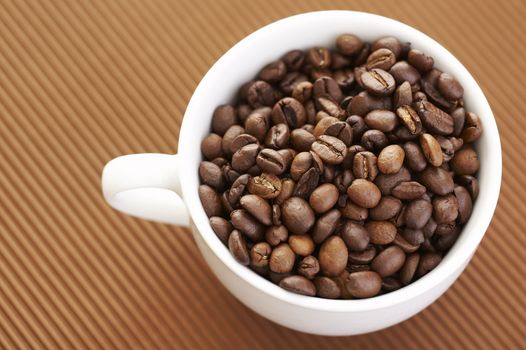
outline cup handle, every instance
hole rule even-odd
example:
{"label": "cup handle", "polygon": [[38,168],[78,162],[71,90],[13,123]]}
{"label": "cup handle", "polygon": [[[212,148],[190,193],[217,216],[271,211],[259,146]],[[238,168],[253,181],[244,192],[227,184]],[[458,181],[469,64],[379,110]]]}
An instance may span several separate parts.
{"label": "cup handle", "polygon": [[184,226],[190,226],[190,217],[186,206],[182,198],[179,174],[179,159],[178,155],[148,153],[121,156],[109,161],[105,166],[102,173],[102,189],[105,200],[114,208],[125,213],[141,218],[159,222]]}

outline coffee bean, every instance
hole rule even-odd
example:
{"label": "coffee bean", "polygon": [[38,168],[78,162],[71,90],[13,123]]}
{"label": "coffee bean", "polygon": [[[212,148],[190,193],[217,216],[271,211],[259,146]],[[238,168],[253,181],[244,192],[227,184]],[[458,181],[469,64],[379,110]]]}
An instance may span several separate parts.
{"label": "coffee bean", "polygon": [[383,148],[378,157],[378,168],[382,173],[387,174],[394,174],[399,172],[402,167],[405,157],[405,153],[402,147],[398,145],[390,145],[384,148]]}
{"label": "coffee bean", "polygon": [[313,85],[312,83],[308,81],[304,81],[294,85],[294,86],[291,93],[292,97],[301,103],[305,103],[307,101],[311,99],[313,92]]}
{"label": "coffee bean", "polygon": [[277,102],[274,106],[272,110],[272,121],[276,124],[283,123],[287,124],[289,128],[294,129],[300,127],[305,124],[306,120],[306,113],[305,109],[301,103],[295,99],[290,97],[285,97]]}
{"label": "coffee bean", "polygon": [[313,167],[312,167],[301,176],[296,185],[293,192],[294,196],[306,198],[311,195],[311,194],[318,185],[319,182],[320,172]]}
{"label": "coffee bean", "polygon": [[335,137],[326,135],[321,135],[311,146],[312,151],[316,153],[323,161],[329,164],[340,164],[346,156],[347,152],[347,148],[343,142]]}
{"label": "coffee bean", "polygon": [[289,245],[294,252],[296,254],[304,257],[312,254],[315,248],[315,245],[310,235],[305,235],[290,235],[288,241]]}
{"label": "coffee bean", "polygon": [[[231,150],[232,145],[233,141],[237,138],[237,136],[241,135],[245,133],[245,129],[239,125],[232,125],[225,133],[223,137],[221,146],[222,148],[223,153],[229,156],[233,153]],[[240,147],[236,149],[236,150],[240,148]]]}
{"label": "coffee bean", "polygon": [[287,243],[282,243],[275,247],[272,251],[269,262],[269,266],[271,271],[278,273],[286,273],[291,272],[294,266],[295,258],[295,254]]}
{"label": "coffee bean", "polygon": [[368,217],[368,209],[362,207],[355,204],[349,200],[348,200],[344,207],[342,209],[341,207],[342,216],[345,218],[352,220],[359,221],[363,221],[367,219]]}
{"label": "coffee bean", "polygon": [[326,131],[325,129],[325,134],[331,136],[335,137],[342,141],[347,147],[351,144],[353,135],[352,133],[352,129],[348,123],[341,121],[339,121],[327,127]]}
{"label": "coffee bean", "polygon": [[464,127],[466,114],[464,108],[460,107],[455,109],[450,113],[450,114],[453,120],[454,126],[453,136],[458,137],[460,137]]}
{"label": "coffee bean", "polygon": [[405,285],[409,284],[412,280],[419,264],[420,259],[420,255],[416,253],[407,256],[404,264],[401,270],[400,271],[400,281],[401,281],[403,285]]}
{"label": "coffee bean", "polygon": [[345,193],[348,187],[352,182],[354,179],[352,172],[348,169],[347,169],[335,176],[333,183],[337,188],[339,192],[344,193]]}
{"label": "coffee bean", "polygon": [[318,109],[326,113],[331,116],[342,120],[345,116],[345,111],[340,107],[339,103],[327,95],[319,97],[315,99],[315,103]]}
{"label": "coffee bean", "polygon": [[359,272],[355,272],[350,274],[348,278],[345,282],[345,287],[350,294],[354,297],[359,298],[367,298],[372,297],[376,295],[380,292],[382,281],[381,276],[377,272],[371,271],[361,271]]}
{"label": "coffee bean", "polygon": [[259,146],[256,144],[249,144],[244,146],[235,152],[232,157],[232,168],[237,171],[242,173],[247,171],[249,169],[256,163],[256,158],[259,151]]}
{"label": "coffee bean", "polygon": [[237,107],[237,111],[238,119],[241,124],[244,124],[245,121],[248,116],[252,111],[252,108],[247,104],[242,104]]}
{"label": "coffee bean", "polygon": [[422,229],[414,229],[406,227],[402,232],[402,237],[410,244],[414,246],[418,246],[425,242],[425,237]]}
{"label": "coffee bean", "polygon": [[269,199],[276,198],[280,194],[281,188],[281,182],[278,177],[272,174],[263,173],[259,176],[251,177],[248,183],[248,191],[252,194],[257,195],[265,199]]}
{"label": "coffee bean", "polygon": [[450,249],[456,241],[457,240],[460,233],[460,232],[461,231],[457,230],[456,231],[448,235],[438,235],[434,237],[434,246],[437,252],[438,251],[446,251]]}
{"label": "coffee bean", "polygon": [[479,139],[482,133],[482,123],[479,117],[473,113],[469,112],[465,114],[465,128],[460,135],[465,143],[471,143]]}
{"label": "coffee bean", "polygon": [[[354,87],[355,79],[353,70],[349,69],[345,69],[343,70],[339,70],[334,73],[334,79],[337,83],[341,90],[348,91],[352,89]],[[346,106],[343,106],[343,97],[340,103],[342,104],[342,108],[346,109]]]}
{"label": "coffee bean", "polygon": [[405,225],[409,228],[415,229],[419,229],[423,228],[431,216],[433,208],[431,204],[427,201],[422,199],[418,199],[410,202],[405,209],[404,218]]}
{"label": "coffee bean", "polygon": [[354,156],[353,165],[353,172],[355,177],[358,178],[366,179],[370,181],[374,181],[378,173],[377,158],[372,152],[364,151],[366,152],[359,152]]}
{"label": "coffee bean", "polygon": [[230,150],[229,154],[234,154],[240,149],[247,145],[252,144],[258,144],[258,141],[254,136],[244,133],[235,137],[232,141],[230,145]]}
{"label": "coffee bean", "polygon": [[285,148],[288,144],[290,136],[290,132],[288,127],[285,123],[281,123],[275,125],[270,128],[265,137],[265,145],[268,147],[279,150],[280,149]]}
{"label": "coffee bean", "polygon": [[335,299],[339,298],[341,294],[340,288],[336,282],[332,279],[324,276],[315,277],[314,281],[315,287],[316,285],[317,296],[322,298]]}
{"label": "coffee bean", "polygon": [[422,73],[426,72],[433,68],[434,62],[433,58],[420,51],[415,49],[411,49],[408,53],[407,60],[409,64],[417,69]]}
{"label": "coffee bean", "polygon": [[434,219],[438,224],[447,223],[454,221],[458,216],[459,208],[458,202],[456,196],[453,194],[449,194],[445,196],[435,196],[432,201],[433,209],[433,215]]}
{"label": "coffee bean", "polygon": [[308,50],[307,55],[307,62],[311,65],[316,68],[320,68],[322,69],[330,67],[331,63],[331,52],[326,48],[316,47]]}
{"label": "coffee bean", "polygon": [[393,244],[399,247],[406,253],[411,253],[415,252],[419,249],[420,245],[419,244],[415,245],[412,244],[406,240],[402,234],[398,233],[393,241]]}
{"label": "coffee bean", "polygon": [[306,278],[302,276],[296,275],[286,277],[279,282],[279,286],[291,292],[298,294],[309,296],[316,296],[316,288],[313,282]]}
{"label": "coffee bean", "polygon": [[427,129],[429,131],[441,135],[448,135],[453,132],[454,128],[453,118],[448,114],[435,106],[431,103],[427,101],[421,101],[416,104],[416,110],[421,119],[423,124]]}
{"label": "coffee bean", "polygon": [[397,290],[401,288],[402,286],[401,282],[397,279],[393,277],[387,277],[382,280],[382,289],[385,291],[389,292]]}
{"label": "coffee bean", "polygon": [[405,261],[405,254],[401,248],[397,246],[390,246],[381,252],[375,257],[371,263],[371,268],[379,274],[380,276],[385,277],[391,276],[401,269]]}
{"label": "coffee bean", "polygon": [[431,217],[423,228],[422,230],[424,234],[425,238],[431,238],[434,234],[436,230],[437,226],[437,224],[432,217]]}
{"label": "coffee bean", "polygon": [[252,247],[250,251],[250,262],[251,266],[260,268],[267,267],[269,264],[270,257],[272,250],[271,246],[266,242],[259,242]]}
{"label": "coffee bean", "polygon": [[260,79],[270,83],[274,83],[278,82],[283,79],[283,78],[287,72],[287,68],[285,64],[282,60],[277,60],[267,65],[259,72],[258,76]]}
{"label": "coffee bean", "polygon": [[394,37],[388,36],[380,38],[373,42],[372,47],[371,46],[372,51],[375,51],[381,48],[386,48],[393,52],[397,58],[400,57],[402,50],[402,46],[398,39]]}
{"label": "coffee bean", "polygon": [[395,64],[396,60],[395,54],[390,50],[386,48],[381,48],[371,53],[367,59],[366,69],[369,70],[376,68],[381,69],[387,71]]}
{"label": "coffee bean", "polygon": [[367,126],[372,129],[376,129],[384,132],[388,132],[392,131],[396,127],[398,122],[396,114],[388,110],[384,109],[379,109],[371,111],[367,114],[364,120]]}
{"label": "coffee bean", "polygon": [[393,97],[393,101],[395,109],[397,109],[403,106],[410,106],[412,103],[413,98],[412,96],[412,92],[411,85],[406,81],[401,84],[396,89]]}
{"label": "coffee bean", "polygon": [[339,123],[340,122],[338,118],[332,117],[327,115],[323,112],[319,112],[316,116],[324,116],[317,123],[313,130],[313,136],[317,138],[318,137],[322,135],[326,134],[328,128],[335,124]]}
{"label": "coffee bean", "polygon": [[225,244],[227,244],[228,240],[228,238],[233,228],[230,222],[225,219],[221,217],[213,216],[214,217],[210,217],[209,221],[213,231],[214,231],[220,240]]}
{"label": "coffee bean", "polygon": [[461,186],[455,186],[454,191],[455,196],[457,200],[458,206],[458,216],[460,224],[465,224],[468,220],[471,215],[472,209],[472,200],[468,190]]}
{"label": "coffee bean", "polygon": [[425,133],[420,136],[420,144],[424,155],[430,164],[437,167],[441,166],[444,159],[441,147],[437,139],[430,134]]}
{"label": "coffee bean", "polygon": [[468,190],[473,201],[477,198],[479,191],[479,184],[478,180],[474,177],[469,175],[458,176],[459,185],[460,184]]}
{"label": "coffee bean", "polygon": [[369,246],[367,249],[362,252],[350,252],[349,255],[349,262],[353,264],[368,264],[373,260],[376,255],[376,250],[373,246]]}
{"label": "coffee bean", "polygon": [[441,73],[437,80],[437,87],[439,91],[446,99],[451,100],[457,100],[463,97],[464,92],[463,88],[457,80],[451,75],[446,73]]}
{"label": "coffee bean", "polygon": [[249,213],[263,224],[268,226],[272,224],[272,210],[270,204],[265,200],[259,196],[250,194],[245,196],[241,197],[240,202],[241,206]]}
{"label": "coffee bean", "polygon": [[236,112],[234,107],[230,105],[221,105],[216,108],[213,114],[212,121],[212,131],[217,134],[221,136],[233,125],[237,123],[237,119]]}
{"label": "coffee bean", "polygon": [[397,198],[404,200],[412,200],[417,199],[422,197],[426,191],[426,187],[415,181],[405,181],[401,182],[392,189],[391,194]]}
{"label": "coffee bean", "polygon": [[433,253],[426,253],[421,256],[416,272],[416,276],[417,278],[421,277],[426,274],[433,269],[440,263],[442,258],[439,254]]}
{"label": "coffee bean", "polygon": [[381,193],[379,189],[373,182],[363,179],[355,179],[351,184],[347,190],[347,193],[350,199],[356,204],[363,208],[374,208],[379,202],[381,198]]}
{"label": "coffee bean", "polygon": [[286,167],[286,163],[281,154],[274,150],[269,148],[264,148],[266,149],[261,150],[257,156],[256,161],[257,165],[265,172],[276,175],[280,175],[285,171]]}
{"label": "coffee bean", "polygon": [[396,84],[401,84],[406,80],[411,86],[413,88],[419,83],[421,76],[419,72],[412,66],[405,61],[399,61],[392,66],[389,72],[393,78],[396,82]]}
{"label": "coffee bean", "polygon": [[396,216],[400,211],[402,207],[402,202],[397,198],[390,196],[383,196],[377,206],[369,210],[370,219],[380,221],[384,220],[388,220]]}
{"label": "coffee bean", "polygon": [[304,234],[314,225],[315,219],[314,213],[308,202],[301,198],[297,197],[291,197],[284,202],[282,206],[282,219],[285,225],[292,233],[297,234]]}
{"label": "coffee bean", "polygon": [[252,83],[249,87],[247,91],[247,100],[252,108],[258,108],[266,106],[270,106],[274,105],[275,101],[275,93],[271,85],[264,81],[259,80]]}
{"label": "coffee bean", "polygon": [[365,89],[370,93],[376,96],[387,96],[392,94],[396,88],[396,84],[394,79],[392,75],[385,71],[377,68],[374,68],[369,71],[364,72],[361,76],[360,79]]}
{"label": "coffee bean", "polygon": [[283,279],[287,277],[292,276],[292,274],[291,272],[285,273],[278,273],[274,272],[269,269],[268,274],[268,276],[272,282],[278,285]]}
{"label": "coffee bean", "polygon": [[397,108],[396,112],[398,116],[408,131],[413,135],[419,135],[422,131],[422,123],[420,117],[410,106],[404,105]]}
{"label": "coffee bean", "polygon": [[371,243],[375,244],[379,244],[383,245],[391,243],[394,239],[396,235],[397,231],[395,226],[391,222],[387,221],[369,221],[365,226],[369,234]]}
{"label": "coffee bean", "polygon": [[298,273],[303,276],[311,280],[317,275],[320,270],[320,268],[319,263],[317,258],[311,255],[310,255],[308,256],[307,256],[301,260],[297,269]]}
{"label": "coffee bean", "polygon": [[218,157],[221,157],[223,154],[221,144],[222,146],[222,137],[217,134],[211,133],[202,140],[201,147],[201,151],[206,159],[211,160]]}
{"label": "coffee bean", "polygon": [[351,66],[352,60],[347,56],[345,56],[340,53],[336,51],[332,51],[334,52],[331,52],[331,58],[332,60],[331,65],[331,69],[337,71],[348,67]]}
{"label": "coffee bean", "polygon": [[406,181],[411,181],[411,175],[408,170],[403,166],[397,173],[393,174],[379,174],[374,182],[380,190],[382,195],[390,195],[393,188],[401,182]]}
{"label": "coffee bean", "polygon": [[436,194],[441,195],[445,195],[449,193],[453,192],[454,186],[453,179],[449,173],[445,170],[440,168],[429,166],[420,174],[420,180],[423,185]]}
{"label": "coffee bean", "polygon": [[343,226],[341,230],[341,237],[344,241],[348,248],[352,251],[364,251],[368,247],[369,241],[369,234],[367,230],[364,226],[351,221],[347,221]]}
{"label": "coffee bean", "polygon": [[199,170],[199,175],[202,182],[210,186],[218,191],[224,190],[226,183],[221,170],[219,166],[211,162],[204,161],[200,163]]}
{"label": "coffee bean", "polygon": [[412,170],[416,172],[420,172],[420,171],[424,170],[427,165],[427,161],[420,147],[416,143],[412,142],[406,142],[403,146],[405,153],[405,159],[408,167]]}
{"label": "coffee bean", "polygon": [[316,222],[313,229],[312,233],[312,237],[315,243],[318,244],[324,241],[328,237],[333,234],[337,227],[338,226],[341,215],[340,211],[338,209],[334,209],[329,211],[320,217]]}
{"label": "coffee bean", "polygon": [[323,213],[331,209],[336,203],[339,195],[338,190],[334,184],[326,183],[316,188],[312,193],[309,198],[309,202],[313,210],[317,213]]}
{"label": "coffee bean", "polygon": [[338,36],[336,40],[336,46],[339,52],[344,55],[349,56],[353,56],[362,50],[364,44],[361,39],[354,35],[350,34],[343,34]]}
{"label": "coffee bean", "polygon": [[361,145],[366,149],[370,151],[375,151],[379,150],[383,148],[388,145],[388,140],[385,134],[381,131],[372,129],[373,130],[367,130],[362,136],[361,141]]}
{"label": "coffee bean", "polygon": [[250,261],[250,257],[249,253],[245,239],[241,233],[237,230],[233,230],[230,235],[228,239],[228,247],[232,255],[237,261],[243,265],[249,265]]}
{"label": "coffee bean", "polygon": [[313,90],[312,92],[315,99],[325,96],[329,96],[333,100],[339,104],[343,98],[343,94],[337,82],[333,78],[325,76],[318,79],[314,82],[313,86]]}
{"label": "coffee bean", "polygon": [[230,212],[230,218],[233,226],[238,230],[247,236],[250,240],[254,242],[258,242],[262,240],[264,236],[265,229],[263,225],[259,222],[244,209],[238,209]]}
{"label": "coffee bean", "polygon": [[208,217],[217,216],[222,216],[223,211],[220,197],[218,193],[211,187],[207,185],[200,185],[198,191],[200,199],[206,214]]}
{"label": "coffee bean", "polygon": [[348,251],[347,247],[342,239],[338,236],[331,236],[324,241],[321,246],[319,252],[318,258],[321,272],[325,275],[329,277],[334,277],[338,275],[345,270],[347,264],[348,258]]}
{"label": "coffee bean", "polygon": [[480,162],[478,158],[477,154],[473,148],[467,146],[456,152],[453,158],[450,163],[452,169],[456,175],[471,175],[475,174],[478,170],[480,166]]}
{"label": "coffee bean", "polygon": [[287,52],[282,58],[282,60],[285,64],[288,71],[299,71],[303,65],[305,59],[305,55],[303,51],[301,50],[294,50]]}
{"label": "coffee bean", "polygon": [[356,115],[352,115],[348,118],[347,118],[346,122],[351,126],[353,134],[353,139],[355,140],[359,140],[367,129],[367,124],[366,126],[364,119],[360,116]]}
{"label": "coffee bean", "polygon": [[272,246],[276,246],[279,244],[288,240],[288,231],[286,227],[282,225],[277,225],[279,226],[272,226],[266,229],[265,236],[265,240]]}
{"label": "coffee bean", "polygon": [[289,95],[291,94],[293,89],[296,84],[306,81],[308,81],[308,77],[306,75],[299,72],[289,72],[291,73],[287,73],[280,83],[279,86],[281,90],[285,95]]}

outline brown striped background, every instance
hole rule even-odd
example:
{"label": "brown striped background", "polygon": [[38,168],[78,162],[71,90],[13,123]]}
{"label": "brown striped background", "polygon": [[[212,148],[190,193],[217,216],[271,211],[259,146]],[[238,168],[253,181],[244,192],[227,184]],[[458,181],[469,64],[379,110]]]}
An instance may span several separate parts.
{"label": "brown striped background", "polygon": [[[522,0],[500,1],[387,1],[365,0],[346,1],[142,0],[46,0],[42,1],[0,0],[0,345],[1,349],[28,348],[120,348],[175,349],[217,348],[290,349],[351,348],[368,349],[391,348],[524,348],[526,343],[526,280],[525,187],[526,107],[524,63],[526,3]],[[503,138],[504,178],[499,205],[491,226],[473,260],[458,282],[437,302],[417,316],[397,326],[372,334],[347,338],[328,338],[302,334],[277,326],[246,309],[225,290],[208,270],[186,230],[131,218],[109,209],[100,195],[99,179],[104,163],[121,154],[141,152],[175,152],[181,119],[186,105],[199,80],[216,59],[237,41],[261,26],[288,15],[320,9],[356,9],[386,15],[413,25],[440,41],[464,63],[480,83],[493,108]]]}

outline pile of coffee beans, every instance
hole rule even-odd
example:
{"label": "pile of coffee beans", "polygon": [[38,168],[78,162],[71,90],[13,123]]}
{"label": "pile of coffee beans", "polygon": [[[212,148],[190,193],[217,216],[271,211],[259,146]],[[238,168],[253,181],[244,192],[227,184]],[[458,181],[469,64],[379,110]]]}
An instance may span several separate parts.
{"label": "pile of coffee beans", "polygon": [[477,172],[479,161],[473,144],[483,132],[479,116],[464,110],[463,87],[454,77],[434,67],[433,58],[392,37],[382,37],[370,44],[351,34],[342,34],[336,40],[335,50],[323,47],[291,51],[262,68],[257,77],[241,87],[235,104],[218,106],[212,117],[211,133],[202,141],[201,149],[205,160],[201,162],[199,195],[212,228],[237,261],[289,291],[305,295],[326,298],[367,298],[401,288],[434,269],[457,239],[463,226],[469,219],[478,190]]}

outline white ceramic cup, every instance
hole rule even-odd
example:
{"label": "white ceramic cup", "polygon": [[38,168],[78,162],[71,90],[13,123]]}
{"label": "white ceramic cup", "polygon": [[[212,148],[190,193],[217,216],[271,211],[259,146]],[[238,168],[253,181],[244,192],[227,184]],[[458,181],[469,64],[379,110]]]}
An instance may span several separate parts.
{"label": "white ceramic cup", "polygon": [[[394,20],[372,14],[348,11],[322,11],[302,14],[283,19],[259,29],[241,41],[224,54],[202,79],[188,105],[182,124],[178,155],[140,154],[123,156],[110,161],[104,169],[102,177],[103,193],[109,204],[120,211],[146,219],[191,227],[198,246],[211,269],[228,290],[247,306],[261,315],[281,325],[304,332],[325,335],[351,335],[374,331],[396,324],[414,315],[429,305],[448,289],[464,269],[473,255],[489,224],[497,203],[501,180],[501,147],[496,123],[486,98],[474,79],[462,64],[440,44],[416,29]],[[397,291],[365,300],[330,300],[293,294],[266,280],[236,261],[211,229],[198,195],[198,167],[202,157],[200,150],[201,140],[209,133],[212,114],[216,106],[227,103],[233,99],[240,85],[253,78],[265,64],[278,58],[291,49],[333,45],[338,34],[353,33],[367,41],[389,35],[411,43],[413,47],[434,57],[436,67],[455,76],[463,86],[466,107],[481,117],[485,131],[477,144],[481,165],[479,173],[480,193],[475,203],[471,217],[458,240],[437,268],[415,282]]]}

